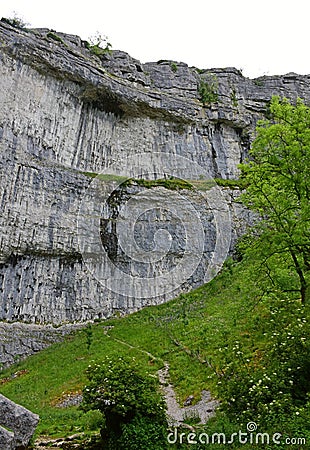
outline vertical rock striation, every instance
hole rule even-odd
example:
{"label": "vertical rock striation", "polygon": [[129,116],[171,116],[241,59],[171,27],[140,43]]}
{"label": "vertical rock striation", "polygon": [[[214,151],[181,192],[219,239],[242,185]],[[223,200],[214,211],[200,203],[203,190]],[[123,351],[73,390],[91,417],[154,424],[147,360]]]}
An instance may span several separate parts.
{"label": "vertical rock striation", "polygon": [[[215,250],[216,206],[208,206],[196,191],[180,187],[177,193],[188,200],[199,214],[205,238],[201,261],[187,279],[178,288],[151,298],[128,296],[104,287],[89,270],[79,243],[79,232],[85,232],[84,241],[88,239],[86,229],[77,227],[82,201],[96,174],[108,172],[110,166],[120,167],[119,175],[140,179],[145,175],[139,164],[156,178],[170,178],[164,166],[168,157],[183,158],[202,168],[212,178],[234,179],[238,177],[238,164],[246,158],[257,120],[263,118],[270,98],[275,94],[285,96],[293,100],[299,97],[309,100],[310,77],[293,74],[249,80],[234,68],[201,70],[170,61],[142,64],[120,50],[96,56],[80,38],[43,29],[29,30],[17,29],[2,21],[0,25],[0,250],[0,316],[1,320],[56,324],[108,317],[116,310],[131,312],[148,304],[163,302],[180,292],[203,283],[206,266]],[[102,218],[100,232],[103,246],[115,266],[134,278],[151,276],[141,262],[135,262],[123,257],[116,230],[117,218],[122,216],[122,207],[132,196],[139,195],[146,187],[138,183],[120,185],[118,178],[107,177],[101,182],[109,200],[107,204],[108,216]],[[153,272],[162,273],[175,267],[184,253],[186,235],[177,216],[160,210],[160,203],[171,187],[155,186],[147,187],[159,206],[137,220],[136,238],[144,253],[154,249],[154,235],[167,221],[166,231],[174,242],[164,260],[152,267]],[[232,219],[232,227],[222,232],[231,234],[230,249],[249,221],[248,213],[233,201],[238,193],[223,188],[222,194]],[[210,87],[211,79],[216,89],[217,100],[210,103],[202,102],[201,85]],[[197,174],[189,166],[185,179],[192,180]],[[119,199],[113,203],[112,190],[119,192]]]}

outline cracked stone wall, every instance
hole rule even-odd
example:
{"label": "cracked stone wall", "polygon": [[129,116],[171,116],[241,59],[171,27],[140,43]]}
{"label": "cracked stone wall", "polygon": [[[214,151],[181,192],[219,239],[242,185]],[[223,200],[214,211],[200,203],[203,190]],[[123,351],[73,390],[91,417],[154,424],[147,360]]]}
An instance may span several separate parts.
{"label": "cracked stone wall", "polygon": [[[143,177],[143,166],[158,177],[168,176],[165,165],[168,157],[190,161],[185,178],[192,180],[197,174],[194,169],[198,164],[211,177],[228,179],[238,177],[238,164],[246,158],[257,121],[263,117],[268,102],[275,93],[293,99],[300,97],[309,100],[309,77],[293,74],[249,80],[234,68],[198,70],[183,63],[160,62],[143,64],[119,50],[96,57],[78,37],[57,33],[62,41],[51,40],[47,30],[17,30],[0,21],[0,206],[0,320],[58,324],[108,317],[116,311],[131,312],[151,303],[160,303],[203,282],[205,267],[214,252],[217,206],[209,207],[196,192],[182,190],[177,193],[187,199],[199,213],[205,236],[200,265],[178,288],[151,298],[128,296],[104,287],[89,270],[79,243],[79,232],[87,240],[87,228],[76,228],[82,201],[96,174],[107,171],[110,166],[120,168],[119,175],[136,178]],[[117,235],[111,231],[122,209],[120,203],[110,207],[105,237],[108,242],[106,250],[112,254],[113,241],[116,246],[115,267],[136,277],[146,276],[139,264],[122,258]],[[232,200],[238,194],[225,189],[221,191],[231,216],[232,226],[221,231],[230,234],[231,242],[228,250],[232,251],[235,240],[251,220],[248,213]],[[146,232],[139,244],[146,252],[152,248],[153,238],[162,222],[158,217],[158,210],[139,219],[138,228]],[[218,102],[204,106],[199,95],[199,85],[211,75],[217,80]],[[151,269],[158,273],[167,271],[184,253],[183,245],[186,240],[183,234],[183,241],[172,246],[166,260]],[[167,230],[173,240],[182,237],[177,219],[168,214],[170,225]],[[159,186],[149,189],[158,206],[168,190]],[[142,186],[123,187],[124,198],[141,194]],[[102,184],[107,197],[120,182],[106,179]]]}

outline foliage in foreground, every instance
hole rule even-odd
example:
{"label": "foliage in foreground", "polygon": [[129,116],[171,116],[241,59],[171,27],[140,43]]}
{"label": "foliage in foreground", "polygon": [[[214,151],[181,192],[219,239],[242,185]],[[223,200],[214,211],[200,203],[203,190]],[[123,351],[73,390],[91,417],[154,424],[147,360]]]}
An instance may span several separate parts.
{"label": "foliage in foreground", "polygon": [[[91,326],[91,333],[79,332],[67,337],[65,342],[57,344],[2,372],[0,386],[3,394],[39,414],[41,419],[36,434],[63,437],[82,432],[87,436],[102,427],[102,414],[97,410],[85,412],[76,407],[60,408],[56,406],[68,393],[78,393],[87,383],[86,370],[93,360],[99,361],[108,356],[114,361],[120,356],[136,358],[138,365],[154,375],[164,360],[169,362],[171,381],[175,387],[178,400],[181,405],[190,394],[198,401],[201,389],[210,389],[213,395],[218,396],[230,410],[220,413],[204,427],[207,433],[221,432],[230,434],[240,429],[245,430],[248,417],[259,423],[259,431],[277,431],[278,422],[283,433],[289,436],[309,435],[309,405],[297,403],[293,406],[298,414],[292,415],[284,403],[278,412],[279,422],[275,415],[264,414],[258,419],[256,402],[262,405],[268,393],[259,382],[265,372],[271,379],[274,392],[281,401],[280,384],[286,382],[286,374],[290,374],[290,367],[296,375],[300,351],[301,337],[308,336],[308,312],[299,304],[300,309],[292,317],[290,311],[278,322],[285,309],[286,301],[261,300],[262,291],[256,283],[247,260],[238,263],[228,260],[220,275],[207,285],[160,306],[150,307],[124,318],[112,319]],[[268,353],[273,343],[279,348],[281,342],[290,344],[281,357]],[[144,428],[139,424],[132,423],[123,435],[124,439]],[[249,390],[255,383],[260,387],[254,401]],[[287,382],[285,395],[292,394],[294,386]],[[271,375],[275,364],[279,364],[279,376]],[[156,359],[151,361],[144,351],[152,353]],[[212,446],[215,450],[228,447],[219,444]],[[304,319],[302,327],[298,327],[299,318]],[[296,330],[299,338],[293,347]],[[306,359],[306,346],[303,351],[302,358]],[[186,448],[186,444],[179,445],[175,448]],[[238,412],[247,411],[242,418]],[[253,448],[243,444],[242,449]],[[237,444],[231,448],[239,449]],[[273,337],[273,333],[282,333]],[[89,448],[82,444],[80,448]],[[274,424],[269,423],[271,417]],[[294,380],[293,376],[287,380]],[[142,448],[149,448],[143,444]]]}
{"label": "foliage in foreground", "polygon": [[83,390],[83,406],[85,410],[99,410],[103,415],[104,420],[101,429],[101,434],[106,448],[110,450],[137,450],[143,448],[157,450],[164,449],[167,443],[166,438],[166,430],[167,424],[165,410],[165,403],[159,391],[159,385],[157,377],[147,372],[139,366],[134,358],[122,357],[107,357],[101,362],[94,363],[88,367],[87,372],[89,382]]}
{"label": "foliage in foreground", "polygon": [[235,420],[245,423],[251,421],[267,424],[271,426],[285,428],[288,417],[306,416],[309,411],[310,375],[310,344],[308,340],[310,330],[309,323],[306,318],[305,309],[300,303],[284,297],[280,300],[279,298],[265,298],[262,302],[266,307],[262,322],[259,327],[259,331],[264,334],[266,340],[264,345],[250,352],[244,348],[244,343],[239,339],[226,345],[221,350],[223,357],[222,373],[218,383],[220,395],[223,401],[222,408]]}
{"label": "foliage in foreground", "polygon": [[[230,417],[241,422],[253,421],[285,430],[294,417],[305,424],[309,418],[310,398],[310,344],[308,340],[310,330],[308,312],[310,271],[310,193],[308,180],[310,169],[310,110],[298,99],[296,107],[276,97],[271,102],[270,110],[271,118],[259,127],[250,153],[251,161],[241,166],[243,179],[247,188],[246,193],[241,196],[242,201],[252,210],[259,213],[260,219],[245,238],[239,247],[248,266],[251,278],[257,282],[261,291],[260,305],[261,321],[257,326],[257,332],[265,336],[265,343],[257,348],[244,349],[240,338],[220,349],[223,355],[219,385],[219,394],[223,401],[222,407]],[[309,439],[309,432],[303,427],[303,432]]]}

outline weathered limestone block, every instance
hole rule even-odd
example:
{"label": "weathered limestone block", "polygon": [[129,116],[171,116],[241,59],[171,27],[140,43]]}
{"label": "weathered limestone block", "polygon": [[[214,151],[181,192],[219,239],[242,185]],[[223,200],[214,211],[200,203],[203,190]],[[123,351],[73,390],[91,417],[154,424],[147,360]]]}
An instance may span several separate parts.
{"label": "weathered limestone block", "polygon": [[13,450],[15,449],[14,438],[14,433],[11,432],[0,426],[0,446],[1,450]]}
{"label": "weathered limestone block", "polygon": [[[26,448],[34,432],[39,421],[39,416],[33,413],[21,406],[16,404],[2,395],[0,393],[0,424],[12,431],[14,436],[14,446],[10,447],[11,443],[7,440],[8,449],[13,448]],[[6,437],[11,439],[11,434],[7,434]]]}
{"label": "weathered limestone block", "polygon": [[9,366],[23,359],[32,354],[42,350],[47,347],[56,342],[62,341],[68,334],[85,326],[81,323],[73,324],[68,324],[56,327],[49,325],[37,325],[26,323],[20,321],[11,323],[5,322],[0,322],[0,370]]}

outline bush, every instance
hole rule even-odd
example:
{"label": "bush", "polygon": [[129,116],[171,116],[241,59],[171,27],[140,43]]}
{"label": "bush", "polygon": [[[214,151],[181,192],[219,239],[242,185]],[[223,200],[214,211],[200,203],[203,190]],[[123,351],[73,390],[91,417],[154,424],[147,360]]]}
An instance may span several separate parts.
{"label": "bush", "polygon": [[8,24],[9,25],[15,27],[13,28],[22,29],[26,29],[26,28],[28,25],[23,19],[14,14],[14,16],[10,18],[2,18],[1,21]]}
{"label": "bush", "polygon": [[103,426],[103,417],[101,412],[97,410],[89,410],[91,411],[87,411],[82,417],[81,421],[84,429],[88,431],[96,431]]}
{"label": "bush", "polygon": [[214,75],[209,74],[206,80],[201,80],[199,85],[198,90],[200,96],[200,100],[201,100],[204,106],[205,106],[218,101],[218,82],[216,76]]}
{"label": "bush", "polygon": [[145,449],[164,449],[166,444],[165,431],[167,425],[164,400],[159,392],[159,383],[157,377],[147,372],[138,366],[134,358],[117,357],[113,358],[107,357],[104,361],[90,365],[87,370],[89,384],[83,389],[83,410],[98,410],[104,415],[104,423],[101,430],[101,434],[107,449],[112,450],[144,448]]}
{"label": "bush", "polygon": [[149,418],[137,417],[131,422],[122,426],[122,435],[118,442],[117,450],[139,450],[143,449],[148,450],[164,450],[167,446],[167,433],[166,424],[159,424],[153,421]]}
{"label": "bush", "polygon": [[278,293],[278,297],[265,299],[267,313],[266,313],[260,326],[265,339],[265,348],[261,347],[259,352],[254,347],[252,353],[243,349],[239,340],[229,343],[224,350],[225,365],[223,365],[218,387],[220,395],[223,400],[222,406],[232,419],[246,422],[255,421],[270,426],[274,425],[286,427],[294,417],[299,420],[309,414],[309,405],[308,401],[310,390],[310,346],[308,342],[309,326],[305,316],[305,308],[298,301],[289,299]]}
{"label": "bush", "polygon": [[105,54],[109,54],[113,51],[111,49],[112,45],[108,40],[107,36],[102,35],[100,32],[96,32],[95,36],[90,37],[90,42],[86,42],[86,47],[89,49],[91,53],[99,57]]}

